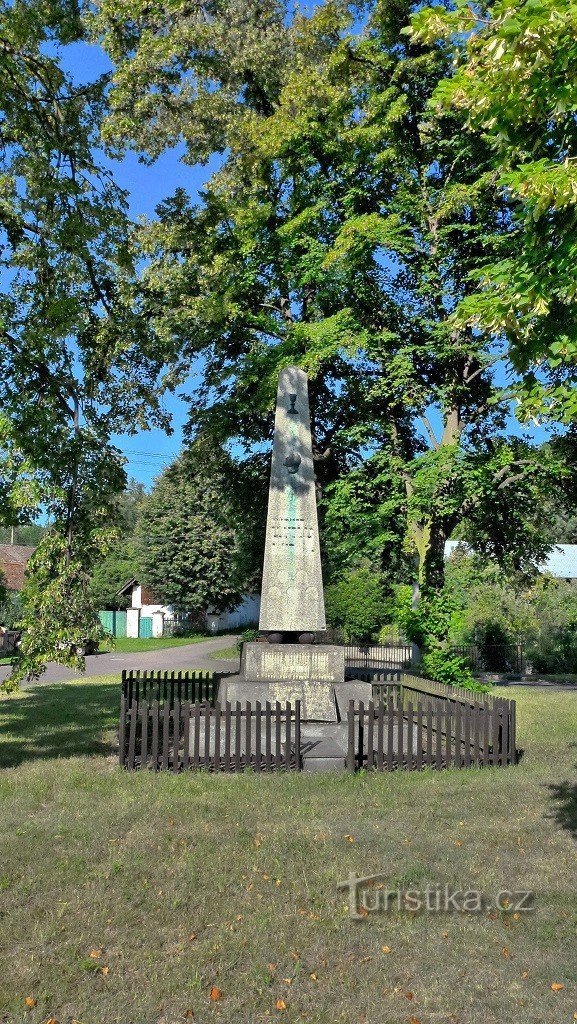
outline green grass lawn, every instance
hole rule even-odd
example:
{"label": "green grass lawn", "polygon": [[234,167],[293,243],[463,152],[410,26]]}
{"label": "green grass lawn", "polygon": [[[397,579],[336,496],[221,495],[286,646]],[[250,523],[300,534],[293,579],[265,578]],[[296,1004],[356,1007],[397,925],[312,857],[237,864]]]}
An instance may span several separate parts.
{"label": "green grass lawn", "polygon": [[211,652],[210,657],[217,660],[235,660],[240,658],[240,653],[236,645],[224,647],[213,652]]}
{"label": "green grass lawn", "polygon": [[106,642],[101,643],[100,650],[106,652],[113,650],[120,652],[138,652],[182,646],[196,643],[213,638],[211,635],[199,633],[191,636],[181,637],[138,638],[116,637],[114,647]]}
{"label": "green grass lawn", "polygon": [[[116,766],[114,748],[119,686],[112,678],[91,678],[80,682],[39,686],[0,701],[1,748],[0,799],[0,1021],[42,1023],[52,1016],[61,1024],[175,1024],[182,1021],[258,1024],[270,1021],[361,1024],[556,1024],[573,1021],[577,1008],[577,771],[577,694],[509,688],[500,692],[518,699],[518,741],[526,752],[516,768],[370,775],[227,776],[127,774]],[[436,884],[479,889],[489,897],[500,889],[536,891],[534,913],[432,914],[387,913],[351,922],[338,883],[350,874],[386,873],[388,887]]]}

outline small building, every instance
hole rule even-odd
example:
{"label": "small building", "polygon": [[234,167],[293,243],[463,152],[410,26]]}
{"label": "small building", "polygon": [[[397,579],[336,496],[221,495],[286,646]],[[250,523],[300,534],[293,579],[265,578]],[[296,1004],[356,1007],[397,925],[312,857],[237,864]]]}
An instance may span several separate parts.
{"label": "small building", "polygon": [[5,544],[0,544],[0,570],[3,576],[5,584],[8,590],[19,592],[23,588],[25,571],[29,559],[36,549],[32,546]]}
{"label": "small building", "polygon": [[139,582],[137,577],[133,577],[117,592],[119,596],[128,597],[130,604],[126,611],[109,611],[100,613],[100,618],[105,628],[117,636],[148,638],[169,635],[179,623],[197,620],[199,628],[215,633],[229,629],[244,628],[259,623],[260,595],[246,595],[232,612],[218,612],[212,609],[207,610],[203,616],[192,612],[188,613],[182,610],[176,611],[173,606],[164,604],[156,598],[151,588]]}

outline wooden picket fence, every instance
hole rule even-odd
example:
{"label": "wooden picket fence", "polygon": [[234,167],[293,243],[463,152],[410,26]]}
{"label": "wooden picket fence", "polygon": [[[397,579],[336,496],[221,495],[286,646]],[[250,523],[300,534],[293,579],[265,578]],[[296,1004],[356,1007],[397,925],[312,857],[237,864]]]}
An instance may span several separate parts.
{"label": "wooden picket fence", "polygon": [[383,770],[405,769],[418,770],[425,768],[500,766],[515,764],[517,760],[515,741],[515,702],[494,698],[489,705],[473,700],[464,702],[426,696],[414,703],[404,695],[395,697],[391,694],[383,701],[355,704],[351,701],[348,712],[348,730],[347,767],[351,772],[361,768]]}
{"label": "wooden picket fence", "polygon": [[202,670],[169,672],[138,670],[122,671],[122,694],[129,708],[134,700],[146,700],[150,703],[155,700],[159,702],[167,701],[172,708],[176,701],[204,702],[215,703],[222,674]]}
{"label": "wooden picket fence", "polygon": [[[123,672],[119,732],[119,761],[124,768],[179,772],[198,768],[214,772],[302,770],[300,704],[220,704],[216,701],[220,676],[214,673]],[[515,702],[486,694],[450,687],[404,672],[386,670],[376,675],[370,671],[374,699],[368,703],[350,703],[347,716],[348,728],[347,769],[410,770],[512,765],[517,762]]]}
{"label": "wooden picket fence", "polygon": [[167,700],[133,699],[130,705],[123,693],[121,700],[119,756],[120,765],[128,769],[160,770],[178,772],[201,768],[216,772],[237,772],[249,769],[256,771],[299,770],[301,766],[300,702],[281,704],[223,704],[175,699],[172,704]]}

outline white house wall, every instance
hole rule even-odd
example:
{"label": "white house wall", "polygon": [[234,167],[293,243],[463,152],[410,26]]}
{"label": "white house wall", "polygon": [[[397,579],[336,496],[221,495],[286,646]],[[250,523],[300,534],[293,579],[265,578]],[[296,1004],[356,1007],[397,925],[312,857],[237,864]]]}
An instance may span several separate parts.
{"label": "white house wall", "polygon": [[234,629],[258,624],[260,609],[260,595],[247,595],[236,608],[229,612],[215,613],[207,611],[206,618],[207,629],[211,632],[217,632],[229,629]]}

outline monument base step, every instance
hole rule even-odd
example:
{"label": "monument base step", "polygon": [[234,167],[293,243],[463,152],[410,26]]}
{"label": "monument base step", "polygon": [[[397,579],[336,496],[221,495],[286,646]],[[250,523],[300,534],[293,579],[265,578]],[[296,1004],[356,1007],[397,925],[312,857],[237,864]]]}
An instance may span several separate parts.
{"label": "monument base step", "polygon": [[237,701],[244,705],[249,702],[252,706],[259,701],[262,707],[268,702],[272,704],[278,701],[282,704],[289,702],[294,706],[297,700],[301,702],[301,721],[338,722],[337,704],[335,697],[335,688],[332,683],[310,680],[302,681],[256,681],[237,676],[223,679],[219,688],[218,699],[222,706],[228,700],[232,705]]}
{"label": "monument base step", "polygon": [[301,727],[301,746],[302,766],[303,772],[345,771],[345,763],[347,751],[347,725],[343,723],[303,723]]}

